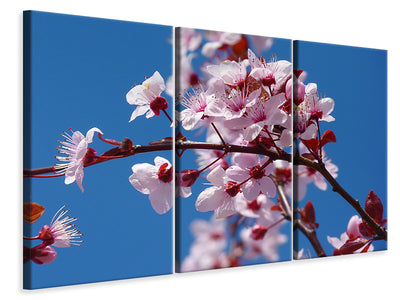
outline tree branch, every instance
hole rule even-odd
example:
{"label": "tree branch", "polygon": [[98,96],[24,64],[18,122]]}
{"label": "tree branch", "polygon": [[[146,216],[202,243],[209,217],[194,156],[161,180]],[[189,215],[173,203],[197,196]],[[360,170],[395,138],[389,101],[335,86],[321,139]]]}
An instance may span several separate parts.
{"label": "tree branch", "polygon": [[[280,153],[280,154],[270,150],[259,147],[236,145],[228,145],[207,143],[187,141],[182,141],[178,140],[175,144],[176,149],[186,150],[187,149],[196,149],[217,150],[224,151],[227,153],[232,153],[236,152],[241,153],[252,153],[267,156],[272,160],[282,159],[281,160],[291,161],[291,155],[285,152]],[[122,157],[128,157],[136,154],[160,151],[167,151],[173,149],[173,143],[169,140],[161,142],[147,145],[135,145],[132,150],[125,153]],[[24,177],[29,177],[35,175],[45,174],[54,172],[54,166],[36,169],[24,169],[23,171]],[[86,167],[90,166],[110,160],[111,159],[100,159],[84,166]]]}
{"label": "tree branch", "polygon": [[293,230],[298,229],[307,237],[314,249],[318,257],[325,257],[327,256],[324,250],[317,237],[315,229],[310,228],[303,222],[298,218],[295,218],[293,224]]}
{"label": "tree branch", "polygon": [[329,172],[325,167],[324,163],[320,162],[315,162],[308,159],[300,155],[296,155],[294,158],[294,165],[304,165],[312,168],[320,173],[329,183],[332,187],[332,190],[337,193],[345,199],[359,214],[366,223],[374,230],[378,237],[386,241],[387,241],[387,232],[385,228],[379,226],[375,221],[363,208],[360,204],[358,200],[353,198],[336,180]]}

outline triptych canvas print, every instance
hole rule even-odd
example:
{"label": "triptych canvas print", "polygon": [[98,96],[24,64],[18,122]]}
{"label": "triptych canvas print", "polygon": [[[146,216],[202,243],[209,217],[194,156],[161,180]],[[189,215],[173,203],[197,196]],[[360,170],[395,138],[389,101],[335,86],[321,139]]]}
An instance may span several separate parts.
{"label": "triptych canvas print", "polygon": [[24,163],[23,244],[24,288],[31,289],[223,268],[387,250],[387,146],[387,54],[385,50],[370,49],[233,33],[28,11],[24,15]]}

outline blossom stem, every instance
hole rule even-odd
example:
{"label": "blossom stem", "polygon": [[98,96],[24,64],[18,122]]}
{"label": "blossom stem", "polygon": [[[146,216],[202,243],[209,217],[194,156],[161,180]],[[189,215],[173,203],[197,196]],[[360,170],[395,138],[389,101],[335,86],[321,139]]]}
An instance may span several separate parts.
{"label": "blossom stem", "polygon": [[29,237],[23,236],[23,239],[26,240],[34,240],[39,239],[39,236],[33,237]]}
{"label": "blossom stem", "polygon": [[322,151],[321,138],[320,127],[318,119],[316,120],[318,132],[318,140],[319,150],[319,154],[317,159],[320,163],[322,161],[321,159],[322,155]]}
{"label": "blossom stem", "polygon": [[120,146],[121,144],[122,143],[111,139],[105,139],[103,138],[101,133],[98,133],[98,135],[99,139],[106,143],[117,146]]}
{"label": "blossom stem", "polygon": [[219,137],[221,141],[224,146],[228,146],[227,145],[222,137],[220,133],[213,122],[211,124],[214,129]]}
{"label": "blossom stem", "polygon": [[162,109],[162,110],[166,116],[170,121],[172,124],[173,122],[173,120],[169,115],[165,109]]}
{"label": "blossom stem", "polygon": [[226,154],[224,151],[219,157],[205,167],[200,170],[199,169],[199,173],[203,172],[204,171],[210,167],[224,157]]}
{"label": "blossom stem", "polygon": [[44,175],[24,175],[24,177],[42,178],[46,178],[61,177],[65,175],[64,173],[59,173],[61,174]]}

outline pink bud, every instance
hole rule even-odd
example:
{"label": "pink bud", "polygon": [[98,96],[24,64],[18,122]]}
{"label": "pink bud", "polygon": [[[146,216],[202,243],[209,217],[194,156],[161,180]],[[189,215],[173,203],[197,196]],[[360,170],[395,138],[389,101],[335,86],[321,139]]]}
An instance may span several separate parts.
{"label": "pink bud", "polygon": [[30,257],[32,261],[38,264],[47,264],[52,262],[56,259],[57,255],[57,253],[52,247],[42,244],[30,249]]}

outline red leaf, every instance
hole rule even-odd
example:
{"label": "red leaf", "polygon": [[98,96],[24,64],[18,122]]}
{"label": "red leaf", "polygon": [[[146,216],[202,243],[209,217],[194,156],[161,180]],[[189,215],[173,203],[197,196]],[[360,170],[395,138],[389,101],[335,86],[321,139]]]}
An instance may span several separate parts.
{"label": "red leaf", "polygon": [[321,147],[322,147],[326,144],[332,142],[336,143],[336,137],[334,133],[330,130],[328,130],[322,135],[321,140]]}
{"label": "red leaf", "polygon": [[315,211],[313,205],[311,201],[308,201],[305,206],[305,207],[299,210],[299,211],[301,218],[302,221],[312,226],[313,227],[318,227],[318,224],[315,223]]}
{"label": "red leaf", "polygon": [[315,137],[314,139],[306,140],[301,140],[305,146],[306,145],[314,154],[316,154],[318,153],[319,143],[317,139]]}
{"label": "red leaf", "polygon": [[368,194],[365,205],[365,209],[366,211],[377,223],[381,223],[383,214],[383,207],[382,203],[380,199],[372,189]]}

